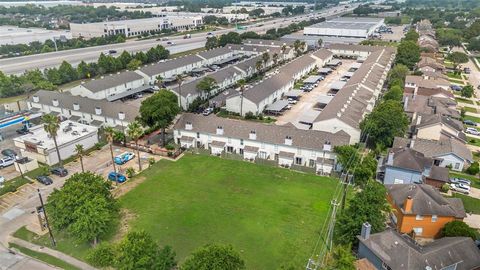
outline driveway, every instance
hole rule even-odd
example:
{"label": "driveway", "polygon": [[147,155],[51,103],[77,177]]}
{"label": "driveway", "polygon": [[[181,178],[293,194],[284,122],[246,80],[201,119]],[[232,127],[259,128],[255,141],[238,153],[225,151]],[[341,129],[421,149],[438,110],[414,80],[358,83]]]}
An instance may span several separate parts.
{"label": "driveway", "polygon": [[340,66],[325,78],[325,80],[321,81],[316,88],[309,92],[304,92],[301,97],[297,104],[293,105],[291,109],[284,112],[283,115],[277,117],[276,125],[283,125],[288,123],[292,123],[298,128],[304,129],[308,129],[310,126],[298,122],[306,116],[314,115],[318,115],[320,111],[314,109],[315,104],[320,96],[326,96],[332,83],[338,81],[350,68],[355,61],[355,60],[342,59],[342,65]]}

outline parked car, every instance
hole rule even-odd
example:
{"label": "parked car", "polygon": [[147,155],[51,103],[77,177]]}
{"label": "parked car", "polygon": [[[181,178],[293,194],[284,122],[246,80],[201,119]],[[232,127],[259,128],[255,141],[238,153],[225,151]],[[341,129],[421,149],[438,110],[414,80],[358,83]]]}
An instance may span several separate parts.
{"label": "parked car", "polygon": [[125,176],[119,173],[115,172],[114,173],[113,171],[108,174],[108,179],[112,181],[117,181],[115,182],[121,183],[125,182],[127,180]]}
{"label": "parked car", "polygon": [[209,108],[211,107],[207,108],[201,113],[205,116],[207,116],[211,114],[212,112],[213,114],[213,108]]}
{"label": "parked car", "polygon": [[22,128],[17,129],[16,132],[17,133],[21,135],[24,135],[29,133],[29,131],[28,127],[24,125],[23,127],[22,125]]}
{"label": "parked car", "polygon": [[36,180],[41,183],[45,185],[49,185],[53,183],[53,181],[50,177],[43,175],[39,175],[41,176],[36,177]]}
{"label": "parked car", "polygon": [[461,91],[463,88],[461,86],[457,85],[451,85],[450,88],[454,91]]}
{"label": "parked car", "polygon": [[451,177],[450,182],[455,183],[459,183],[464,184],[469,186],[471,185],[471,181],[463,178],[452,178]]}
{"label": "parked car", "polygon": [[1,151],[1,154],[7,157],[15,158],[17,157],[17,153],[13,150],[9,149],[5,149]]}
{"label": "parked car", "polygon": [[15,160],[13,159],[15,158],[9,157],[3,157],[5,158],[0,159],[0,168],[3,168],[13,165]]}
{"label": "parked car", "polygon": [[471,73],[471,69],[467,67],[464,68],[464,73],[469,74]]}
{"label": "parked car", "polygon": [[290,98],[289,98],[286,100],[290,103],[288,104],[296,104],[297,102],[297,100]]}
{"label": "parked car", "polygon": [[464,120],[463,123],[467,125],[473,126],[477,126],[477,123],[471,120]]}
{"label": "parked car", "polygon": [[114,162],[119,165],[125,164],[126,163],[131,160],[135,157],[135,154],[132,152],[125,152],[121,154],[114,157]]}
{"label": "parked car", "polygon": [[470,186],[465,185],[460,183],[451,183],[450,186],[451,190],[461,193],[468,194],[470,193]]}
{"label": "parked car", "polygon": [[66,169],[62,167],[55,167],[51,169],[51,173],[58,176],[63,177],[68,175],[68,173],[67,169]]}
{"label": "parked car", "polygon": [[477,135],[480,135],[480,133],[477,129],[469,127],[468,127],[465,132],[469,134],[475,135],[479,136]]}

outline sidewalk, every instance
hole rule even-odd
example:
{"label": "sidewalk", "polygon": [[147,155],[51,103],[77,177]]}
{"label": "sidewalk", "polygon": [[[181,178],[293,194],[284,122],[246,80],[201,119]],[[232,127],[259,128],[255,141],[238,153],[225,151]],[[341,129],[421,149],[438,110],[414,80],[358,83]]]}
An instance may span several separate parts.
{"label": "sidewalk", "polygon": [[15,237],[10,237],[9,242],[19,245],[32,250],[50,255],[66,262],[74,266],[84,270],[94,270],[97,269],[85,263],[70,256],[55,250],[46,247],[42,247]]}

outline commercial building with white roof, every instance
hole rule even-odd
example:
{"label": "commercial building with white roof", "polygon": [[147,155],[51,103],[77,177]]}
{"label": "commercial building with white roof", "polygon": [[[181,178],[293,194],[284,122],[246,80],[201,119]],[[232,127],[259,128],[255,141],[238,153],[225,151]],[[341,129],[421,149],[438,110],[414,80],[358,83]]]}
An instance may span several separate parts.
{"label": "commercial building with white roof", "polygon": [[373,34],[380,26],[384,24],[384,19],[382,18],[349,17],[339,17],[304,28],[304,35],[326,36],[354,38],[367,38]]}

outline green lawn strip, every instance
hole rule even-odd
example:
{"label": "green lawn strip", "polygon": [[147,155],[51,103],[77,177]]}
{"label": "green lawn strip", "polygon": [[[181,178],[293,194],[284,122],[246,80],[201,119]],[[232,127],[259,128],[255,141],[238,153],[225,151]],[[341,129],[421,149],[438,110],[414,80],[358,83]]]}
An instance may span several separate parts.
{"label": "green lawn strip", "polygon": [[0,189],[0,196],[5,194],[9,192],[14,192],[20,187],[30,182],[29,180],[25,178],[18,177],[11,180],[9,180],[5,182],[3,187],[1,188]]}
{"label": "green lawn strip", "polygon": [[477,109],[472,107],[465,106],[463,107],[466,112],[478,113]]}
{"label": "green lawn strip", "polygon": [[480,179],[476,176],[471,175],[463,173],[455,172],[450,172],[449,175],[452,178],[463,178],[471,181],[473,187],[480,188]]}
{"label": "green lawn strip", "polygon": [[452,72],[447,72],[447,76],[452,79],[455,79],[462,80],[462,78],[461,74],[456,73]]}
{"label": "green lawn strip", "polygon": [[476,146],[479,146],[480,148],[480,139],[475,138],[468,136],[467,137],[468,144]]}
{"label": "green lawn strip", "polygon": [[460,84],[458,85],[463,86],[465,85],[463,81],[461,80],[460,80],[449,78],[448,80],[453,83]]}
{"label": "green lawn strip", "polygon": [[161,245],[171,245],[177,254],[177,258],[180,262],[196,248],[209,243],[217,243],[232,244],[245,260],[248,269],[279,269],[283,264],[291,263],[302,265],[310,253],[318,234],[319,227],[324,222],[337,181],[330,178],[295,172],[290,170],[207,156],[187,154],[176,162],[162,160],[138,176],[147,177],[145,181],[120,199],[121,205],[139,216],[129,224],[131,228],[147,230]]}
{"label": "green lawn strip", "polygon": [[465,195],[457,193],[453,192],[455,193],[452,193],[452,197],[456,198],[460,198],[463,201],[464,207],[467,213],[478,214],[480,214],[480,199],[478,199]]}
{"label": "green lawn strip", "polygon": [[9,243],[10,248],[14,248],[26,255],[49,264],[66,270],[78,270],[81,268],[78,268],[64,261],[45,253],[35,251],[16,244],[14,243]]}
{"label": "green lawn strip", "polygon": [[465,115],[464,118],[464,120],[470,120],[475,122],[480,123],[480,118],[478,117],[467,115]]}
{"label": "green lawn strip", "polygon": [[473,101],[465,98],[459,97],[455,97],[455,99],[457,102],[471,104],[473,105],[474,103]]}

